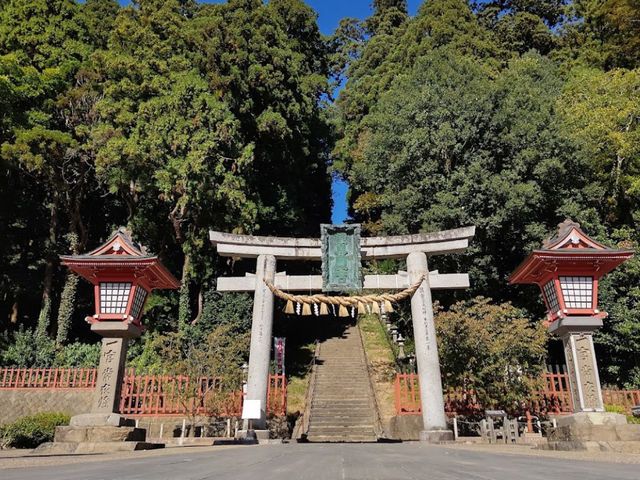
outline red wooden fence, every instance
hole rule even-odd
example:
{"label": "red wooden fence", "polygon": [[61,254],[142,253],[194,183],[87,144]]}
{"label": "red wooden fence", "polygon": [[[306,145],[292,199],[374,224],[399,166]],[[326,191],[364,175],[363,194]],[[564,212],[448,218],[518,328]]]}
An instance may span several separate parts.
{"label": "red wooden fence", "polygon": [[608,405],[620,405],[625,407],[630,414],[631,406],[640,405],[640,390],[602,390],[603,402]]}
{"label": "red wooden fence", "polygon": [[[183,404],[176,393],[180,388],[184,388],[189,378],[183,376],[173,377],[149,375],[136,375],[130,369],[124,376],[121,395],[120,413],[132,416],[183,416],[190,405]],[[98,369],[23,369],[5,368],[0,370],[0,390],[50,389],[54,390],[81,389],[87,390],[95,388]],[[204,414],[224,416],[241,416],[243,401],[243,392],[222,392],[220,378],[202,377],[199,382],[197,394],[193,396],[199,404],[197,408],[198,414]],[[286,414],[286,380],[284,375],[269,375],[267,413],[271,415],[282,416]]]}
{"label": "red wooden fence", "polygon": [[[544,386],[542,390],[535,392],[533,400],[523,408],[534,413],[556,415],[569,414],[573,412],[573,407],[568,378],[568,374],[545,373],[544,378]],[[397,373],[395,382],[396,415],[412,415],[421,414],[421,404],[419,384],[417,374],[403,374]],[[466,415],[484,410],[472,390],[466,392],[451,389],[445,393],[445,410],[448,415],[461,414]],[[625,390],[602,390],[604,405],[623,405],[629,414],[632,406],[640,404],[640,390],[629,391]]]}
{"label": "red wooden fence", "polygon": [[5,368],[0,370],[0,390],[13,389],[17,390],[38,388],[57,389],[94,389],[97,375],[96,369],[23,369]]}
{"label": "red wooden fence", "polygon": [[395,399],[396,413],[399,415],[404,415],[421,414],[421,401],[418,378],[417,374],[403,374],[397,373],[394,386],[395,390]]}
{"label": "red wooden fence", "polygon": [[285,375],[270,375],[269,379],[267,401],[267,412],[276,416],[282,416],[286,415],[286,395],[287,385]]}
{"label": "red wooden fence", "polygon": [[[180,389],[184,389],[188,381],[188,377],[144,376],[137,376],[130,373],[124,377],[120,408],[120,413],[131,416],[176,416],[183,415],[186,411],[196,412],[200,415],[221,416],[241,416],[244,396],[242,392],[222,392],[221,379],[212,377],[201,377],[198,386],[198,391],[192,394],[190,399],[180,399],[177,393]],[[271,415],[282,416],[286,414],[286,380],[284,375],[270,375],[269,379],[267,399],[267,413]],[[194,411],[194,402],[198,403]]]}

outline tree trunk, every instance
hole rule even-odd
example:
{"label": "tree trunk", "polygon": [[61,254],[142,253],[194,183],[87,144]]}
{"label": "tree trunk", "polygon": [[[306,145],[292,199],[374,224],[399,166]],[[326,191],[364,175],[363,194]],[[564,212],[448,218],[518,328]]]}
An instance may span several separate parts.
{"label": "tree trunk", "polygon": [[[60,347],[66,343],[68,339],[68,335],[75,307],[76,294],[79,281],[78,275],[69,270],[66,275],[64,287],[61,295],[57,319],[57,325],[56,346]],[[79,254],[79,249],[80,237],[76,232],[79,227],[77,216],[80,210],[76,210],[71,221],[71,227],[72,233],[69,234],[71,253],[75,255]]]}
{"label": "tree trunk", "polygon": [[196,324],[198,322],[202,315],[203,307],[203,288],[201,284],[199,289],[198,296],[198,309],[196,317],[195,317],[191,323],[192,326]]}
{"label": "tree trunk", "polygon": [[51,311],[51,297],[55,264],[54,253],[57,239],[56,234],[57,226],[58,194],[54,192],[50,208],[49,239],[47,258],[45,265],[41,308],[38,319],[38,323],[36,329],[36,337],[46,337],[50,321]]}
{"label": "tree trunk", "polygon": [[183,263],[181,283],[179,297],[179,318],[178,316],[179,331],[185,330],[190,322],[191,311],[190,304],[189,282],[190,272],[189,274],[190,266],[190,258],[188,254],[185,254]]}
{"label": "tree trunk", "polygon": [[65,283],[61,296],[57,320],[57,325],[56,346],[60,347],[67,343],[69,331],[75,307],[76,294],[79,281],[79,277],[73,272],[69,271],[66,276]]}
{"label": "tree trunk", "polygon": [[51,295],[53,279],[54,265],[53,259],[49,258],[46,262],[44,276],[44,286],[42,296],[41,308],[35,333],[37,337],[45,337],[49,326],[51,313]]}
{"label": "tree trunk", "polygon": [[12,324],[16,324],[18,320],[19,309],[19,305],[17,296],[18,295],[14,296],[14,301],[12,305],[10,317],[10,321]]}

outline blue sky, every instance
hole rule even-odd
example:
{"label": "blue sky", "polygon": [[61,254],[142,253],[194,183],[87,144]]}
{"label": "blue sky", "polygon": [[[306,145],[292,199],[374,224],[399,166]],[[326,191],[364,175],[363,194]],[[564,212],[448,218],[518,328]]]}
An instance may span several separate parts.
{"label": "blue sky", "polygon": [[[306,0],[306,3],[312,7],[318,14],[318,22],[321,32],[325,34],[331,34],[338,24],[341,18],[348,17],[363,19],[371,15],[372,11],[371,6],[373,0]],[[332,185],[332,196],[334,204],[332,212],[332,223],[339,224],[348,218],[347,209],[346,195],[348,188],[347,184],[338,179],[334,178]],[[415,15],[422,0],[408,0],[408,10],[411,15]],[[131,2],[127,0],[119,0],[120,5],[127,5]],[[204,1],[203,3],[224,3],[221,1],[212,0],[208,2]]]}

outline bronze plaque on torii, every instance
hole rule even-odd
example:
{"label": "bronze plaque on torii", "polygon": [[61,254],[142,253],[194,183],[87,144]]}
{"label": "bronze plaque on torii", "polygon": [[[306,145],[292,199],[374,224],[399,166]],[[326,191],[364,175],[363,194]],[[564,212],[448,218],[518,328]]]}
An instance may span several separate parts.
{"label": "bronze plaque on torii", "polygon": [[362,289],[363,283],[361,268],[360,241],[360,225],[340,225],[322,224],[321,229],[323,292],[332,292],[358,291]]}

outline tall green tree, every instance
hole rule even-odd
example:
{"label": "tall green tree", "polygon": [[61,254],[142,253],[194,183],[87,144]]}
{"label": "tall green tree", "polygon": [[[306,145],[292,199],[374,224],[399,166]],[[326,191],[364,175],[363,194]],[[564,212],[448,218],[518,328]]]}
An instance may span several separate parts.
{"label": "tall green tree", "polygon": [[[532,248],[539,246],[543,238],[564,215],[586,215],[592,198],[579,192],[588,182],[588,171],[574,153],[575,147],[569,137],[561,132],[559,118],[555,115],[556,103],[562,92],[563,80],[557,75],[554,63],[533,53],[511,61],[508,68],[497,74],[491,64],[458,55],[451,46],[424,56],[407,75],[400,77],[380,98],[371,113],[364,118],[350,169],[345,171],[350,183],[355,219],[378,223],[384,234],[400,234],[476,225],[477,233],[468,255],[434,261],[449,263],[446,269],[470,270],[473,293],[489,292],[500,301],[511,298],[515,292],[504,287],[507,276]],[[523,295],[519,298],[536,311],[542,313],[539,303],[528,300]]]}
{"label": "tall green tree", "polygon": [[575,0],[571,5],[569,16],[571,20],[563,29],[561,39],[561,49],[558,55],[572,65],[583,65],[600,68],[607,70],[614,68],[634,68],[640,66],[640,6],[636,0]]}
{"label": "tall green tree", "polygon": [[15,86],[12,111],[24,109],[14,120],[1,148],[3,158],[34,177],[45,193],[44,207],[48,212],[48,226],[45,245],[42,301],[36,334],[42,336],[46,334],[50,321],[54,277],[57,260],[55,255],[61,251],[59,225],[65,216],[61,213],[69,210],[75,199],[76,183],[81,183],[83,166],[70,158],[69,151],[75,148],[77,143],[57,105],[57,97],[70,87],[74,76],[91,51],[90,40],[79,5],[72,0],[43,1],[34,0],[16,0],[7,3],[0,13],[0,54],[10,54],[9,62],[14,62],[13,79],[17,79],[16,73],[20,68],[25,73],[20,80],[29,83]]}
{"label": "tall green tree", "polygon": [[[178,314],[181,327],[200,318],[203,292],[218,267],[211,258],[206,231],[211,228],[237,232],[308,233],[329,216],[329,179],[326,170],[329,130],[319,101],[328,91],[328,55],[311,10],[300,1],[281,0],[268,3],[237,1],[222,5],[197,5],[192,2],[138,2],[138,8],[122,9],[115,21],[107,48],[96,52],[93,58],[103,98],[96,107],[101,119],[91,131],[97,150],[97,173],[126,204],[134,231],[145,231],[159,251],[180,249],[182,277]],[[198,313],[191,312],[197,303]],[[168,228],[172,238],[165,236]]]}
{"label": "tall green tree", "polygon": [[558,105],[568,132],[582,148],[579,152],[594,173],[593,182],[590,188],[599,192],[598,208],[602,217],[608,224],[616,226],[622,225],[635,226],[639,220],[640,194],[640,69],[629,70],[617,69],[606,73],[592,69],[577,69],[567,84],[563,95],[559,100]]}
{"label": "tall green tree", "polygon": [[[347,44],[352,51],[357,51],[357,57],[350,60],[346,70],[347,82],[336,102],[335,114],[338,139],[332,154],[335,167],[338,172],[348,171],[352,162],[360,160],[362,156],[360,137],[368,135],[362,123],[363,118],[374,108],[380,96],[390,88],[395,79],[406,75],[421,58],[436,49],[447,46],[452,53],[499,63],[507,58],[507,52],[500,48],[492,32],[482,26],[465,0],[447,0],[442,2],[430,1],[424,2],[420,7],[417,15],[411,19],[407,16],[404,22],[397,22],[393,30],[372,33],[370,37],[362,40],[359,49],[352,41]],[[354,39],[353,33],[345,32],[343,27],[337,33],[338,38]],[[361,192],[354,191],[354,202]]]}

